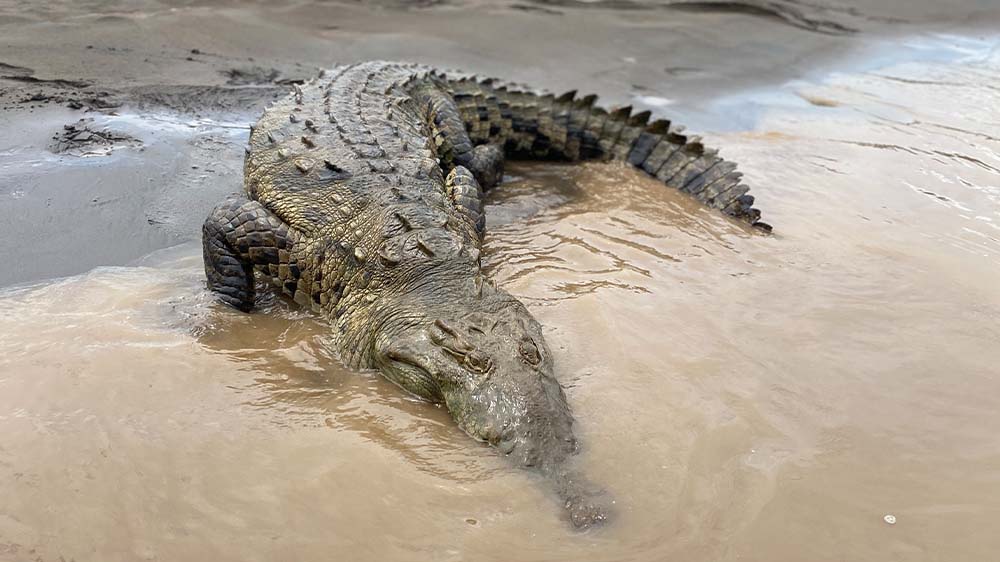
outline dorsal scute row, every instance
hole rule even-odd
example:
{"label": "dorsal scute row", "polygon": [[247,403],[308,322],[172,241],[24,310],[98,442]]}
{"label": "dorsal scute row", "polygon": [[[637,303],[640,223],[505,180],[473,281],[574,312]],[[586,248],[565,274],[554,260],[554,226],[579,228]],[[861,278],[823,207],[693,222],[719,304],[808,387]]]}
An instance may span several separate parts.
{"label": "dorsal scute row", "polygon": [[293,184],[299,188],[318,187],[331,180],[340,180],[355,174],[395,174],[408,177],[429,172],[426,160],[434,157],[425,125],[405,90],[410,81],[426,79],[427,70],[420,67],[395,63],[365,63],[331,70],[323,77],[296,87],[293,94],[268,108],[252,132],[247,152],[247,189],[251,196],[257,195],[257,180],[283,175],[300,178]]}

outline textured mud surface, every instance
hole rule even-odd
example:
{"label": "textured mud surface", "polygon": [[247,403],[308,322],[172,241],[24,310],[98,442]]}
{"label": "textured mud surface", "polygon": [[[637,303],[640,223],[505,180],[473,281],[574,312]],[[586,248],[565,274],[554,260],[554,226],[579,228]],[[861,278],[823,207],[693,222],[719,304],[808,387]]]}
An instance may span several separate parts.
{"label": "textured mud surface", "polygon": [[142,142],[126,133],[106,128],[95,128],[93,118],[84,118],[72,124],[64,125],[62,131],[53,136],[49,149],[56,154],[78,156],[107,156],[116,149],[141,147]]}
{"label": "textured mud surface", "polygon": [[[433,560],[991,560],[1000,547],[998,416],[1000,213],[998,13],[990,2],[787,1],[753,2],[432,2],[231,4],[207,1],[180,3],[96,1],[0,3],[0,264],[0,529],[0,560],[285,560],[290,559]],[[443,411],[414,400],[374,374],[345,369],[328,351],[328,325],[284,299],[268,293],[261,314],[243,315],[216,305],[204,288],[197,232],[209,208],[240,186],[247,127],[266,103],[323,65],[369,58],[401,58],[480,71],[556,90],[578,88],[685,122],[742,169],[777,233],[761,238],[620,166],[516,166],[489,204],[484,264],[542,323],[579,426],[581,464],[616,498],[616,523],[598,532],[571,535],[540,484],[470,442]],[[52,152],[53,143],[95,143],[95,155]]]}

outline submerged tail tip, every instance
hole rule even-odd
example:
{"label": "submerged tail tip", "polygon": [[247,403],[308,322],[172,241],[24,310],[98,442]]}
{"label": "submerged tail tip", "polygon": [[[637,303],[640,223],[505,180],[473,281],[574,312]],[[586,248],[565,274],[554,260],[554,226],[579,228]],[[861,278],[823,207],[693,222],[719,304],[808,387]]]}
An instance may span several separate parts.
{"label": "submerged tail tip", "polygon": [[[745,193],[735,199],[728,205],[724,208],[724,212],[737,219],[743,220],[753,227],[763,232],[769,233],[773,231],[773,227],[768,223],[761,221],[761,211],[753,207],[755,200],[754,196]],[[747,189],[744,185],[744,189]]]}

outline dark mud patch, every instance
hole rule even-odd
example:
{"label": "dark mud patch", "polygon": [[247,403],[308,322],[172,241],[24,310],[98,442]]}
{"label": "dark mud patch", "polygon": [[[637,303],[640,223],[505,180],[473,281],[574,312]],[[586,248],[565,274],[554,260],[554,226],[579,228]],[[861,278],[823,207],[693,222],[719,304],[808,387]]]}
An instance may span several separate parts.
{"label": "dark mud patch", "polygon": [[272,67],[251,66],[237,67],[220,71],[221,74],[227,78],[227,85],[233,86],[262,85],[269,85],[273,84],[289,86],[296,84],[301,84],[321,71],[321,68],[310,69],[298,64],[291,74]]}
{"label": "dark mud patch", "polygon": [[61,104],[73,109],[82,109],[109,112],[127,106],[142,110],[160,110],[165,109],[180,113],[195,115],[212,115],[223,113],[258,114],[268,103],[280,98],[290,92],[291,84],[300,83],[299,79],[260,84],[214,86],[210,85],[159,85],[139,86],[121,90],[106,90],[93,87],[86,83],[69,80],[36,80],[18,79],[22,86],[6,90],[0,87],[0,108],[13,109],[19,106],[41,107],[46,105]]}
{"label": "dark mud patch", "polygon": [[220,73],[227,77],[227,84],[232,85],[259,85],[275,83],[281,75],[280,71],[274,68],[266,68],[258,66],[251,66],[247,67],[235,68],[220,71]]}
{"label": "dark mud patch", "polygon": [[88,82],[80,80],[58,79],[44,79],[29,75],[10,74],[1,76],[3,79],[12,81],[39,84],[44,84],[51,87],[67,89],[79,89],[88,87],[92,84]]}
{"label": "dark mud patch", "polygon": [[857,30],[833,21],[810,18],[800,11],[783,4],[771,3],[727,2],[693,1],[673,3],[666,7],[674,10],[701,13],[724,13],[739,14],[782,22],[803,29],[819,33],[836,35],[854,34]]}
{"label": "dark mud patch", "polygon": [[28,104],[32,107],[50,104],[64,104],[73,109],[93,109],[104,110],[117,107],[119,103],[112,99],[111,94],[94,87],[91,82],[79,79],[61,78],[47,78],[36,76],[35,69],[0,62],[0,83],[11,83],[0,88],[0,106],[4,109],[16,109],[18,105]]}
{"label": "dark mud patch", "polygon": [[49,146],[49,150],[55,154],[81,157],[94,156],[107,156],[117,149],[141,147],[143,143],[138,139],[125,133],[107,128],[97,128],[92,118],[79,119],[75,124],[65,125],[61,131],[52,137],[53,142]]}
{"label": "dark mud patch", "polygon": [[770,20],[813,32],[831,35],[845,35],[855,33],[856,29],[832,20],[822,19],[808,15],[802,10],[783,2],[772,2],[747,0],[739,1],[689,0],[654,2],[641,2],[637,0],[532,0],[533,4],[550,7],[592,8],[622,11],[648,10],[661,9],[695,13],[718,14],[718,13],[743,15]]}
{"label": "dark mud patch", "polygon": [[7,64],[7,63],[0,62],[0,75],[3,75],[5,78],[29,76],[34,74],[34,70],[30,68]]}
{"label": "dark mud patch", "polygon": [[128,101],[141,109],[167,109],[177,112],[198,115],[217,113],[257,114],[269,103],[282,97],[290,91],[290,87],[281,83],[272,85],[216,86],[183,85],[138,87],[129,91]]}
{"label": "dark mud patch", "polygon": [[515,3],[510,6],[510,8],[515,10],[548,15],[564,15],[563,12],[547,7],[529,4]]}
{"label": "dark mud patch", "polygon": [[0,87],[0,108],[8,110],[16,109],[20,106],[27,106],[32,108],[58,104],[62,104],[72,109],[80,109],[104,111],[112,110],[120,106],[121,102],[118,98],[109,92],[89,89],[75,89],[59,87],[51,87],[47,84],[42,83],[33,88],[22,88],[5,90]]}
{"label": "dark mud patch", "polygon": [[399,9],[422,9],[446,6],[453,4],[452,0],[372,0],[364,3],[382,8]]}
{"label": "dark mud patch", "polygon": [[665,67],[664,72],[667,76],[678,78],[686,78],[699,76],[703,76],[708,73],[705,69],[697,67],[679,66],[674,66],[670,67]]}

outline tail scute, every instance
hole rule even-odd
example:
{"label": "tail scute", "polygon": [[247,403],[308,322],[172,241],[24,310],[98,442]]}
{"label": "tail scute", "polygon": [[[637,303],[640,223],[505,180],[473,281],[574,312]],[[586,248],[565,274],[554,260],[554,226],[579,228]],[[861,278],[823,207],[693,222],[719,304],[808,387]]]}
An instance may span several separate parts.
{"label": "tail scute", "polygon": [[610,112],[612,118],[616,120],[620,120],[624,121],[628,120],[631,115],[632,110],[632,106],[626,106],[621,108],[615,109]]}
{"label": "tail scute", "polygon": [[712,208],[766,230],[771,228],[760,221],[760,212],[753,207],[754,200],[734,164],[721,158],[715,150],[707,149],[699,137],[683,135],[683,128],[663,119],[652,120],[651,111],[634,112],[631,106],[608,110],[597,106],[597,96],[592,94],[580,97],[575,89],[557,96],[494,79],[448,73],[447,87],[451,90],[473,142],[478,144],[487,142],[502,145],[509,156],[536,159],[584,160],[589,159],[622,160],[640,169],[669,186],[689,194]]}
{"label": "tail scute", "polygon": [[577,90],[570,90],[559,96],[554,100],[558,103],[567,103],[572,102],[575,97],[577,93]]}
{"label": "tail scute", "polygon": [[651,112],[647,110],[633,115],[629,118],[628,126],[632,127],[641,127],[645,126],[648,122],[651,116]]}

